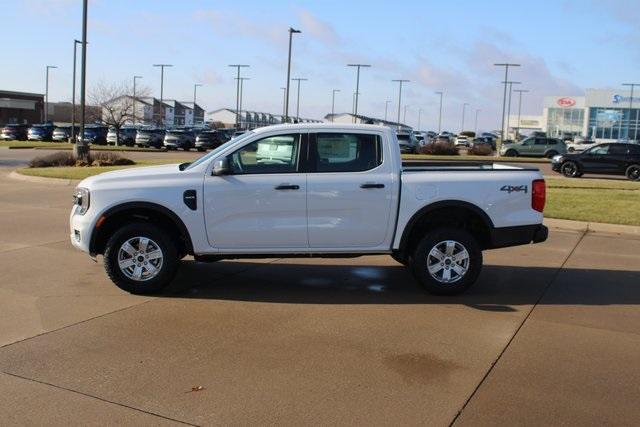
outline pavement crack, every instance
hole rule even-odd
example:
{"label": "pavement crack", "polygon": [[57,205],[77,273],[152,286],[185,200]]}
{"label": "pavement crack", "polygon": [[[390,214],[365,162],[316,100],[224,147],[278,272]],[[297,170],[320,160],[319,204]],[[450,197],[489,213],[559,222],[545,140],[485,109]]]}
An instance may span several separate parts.
{"label": "pavement crack", "polygon": [[491,365],[485,374],[476,386],[473,391],[466,400],[449,425],[451,427],[454,425],[462,413],[479,390],[482,385],[491,373],[502,357],[506,352],[520,331],[542,299],[556,280],[558,276],[581,243],[588,232],[583,230],[577,242],[555,272],[531,308],[518,326],[516,330],[505,346]]}
{"label": "pavement crack", "polygon": [[80,395],[86,397],[98,400],[107,403],[150,415],[185,425],[198,427],[198,425],[166,416],[118,402],[103,398],[80,391],[43,381],[4,371],[1,373],[27,381],[51,387]]}

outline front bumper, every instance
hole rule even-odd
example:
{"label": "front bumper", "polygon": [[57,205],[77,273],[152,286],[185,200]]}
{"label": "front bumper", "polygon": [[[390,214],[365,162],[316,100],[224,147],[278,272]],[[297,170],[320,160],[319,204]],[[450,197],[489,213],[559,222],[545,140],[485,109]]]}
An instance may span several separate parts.
{"label": "front bumper", "polygon": [[69,225],[70,223],[70,236],[71,244],[76,248],[84,252],[89,253],[90,251],[90,242],[93,223],[93,217],[87,214],[83,215],[76,214],[76,204],[71,209]]}
{"label": "front bumper", "polygon": [[489,246],[487,249],[492,249],[523,245],[531,243],[540,243],[546,241],[548,237],[548,228],[542,224],[536,224],[532,225],[494,228],[491,231]]}

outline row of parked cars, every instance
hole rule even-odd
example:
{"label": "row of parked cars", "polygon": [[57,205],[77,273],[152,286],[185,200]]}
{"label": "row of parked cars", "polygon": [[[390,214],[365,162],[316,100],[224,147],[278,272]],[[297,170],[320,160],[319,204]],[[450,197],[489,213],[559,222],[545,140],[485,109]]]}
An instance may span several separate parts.
{"label": "row of parked cars", "polygon": [[234,129],[186,128],[166,129],[144,126],[140,127],[126,126],[118,130],[101,125],[89,125],[85,127],[84,133],[81,137],[79,127],[75,127],[75,135],[72,135],[72,126],[58,126],[48,123],[31,125],[17,124],[10,124],[3,127],[0,131],[0,140],[20,140],[65,142],[76,139],[81,139],[91,144],[104,145],[121,145],[186,150],[195,149],[199,151],[215,148],[242,132]]}
{"label": "row of parked cars", "polygon": [[458,135],[445,131],[439,133],[432,131],[420,131],[398,130],[397,135],[398,140],[402,154],[419,153],[421,148],[435,143],[449,145],[453,147],[460,147],[471,148],[477,145],[485,145],[490,146],[492,151],[495,151],[497,136],[490,133],[484,133],[477,135],[473,132],[465,132]]}

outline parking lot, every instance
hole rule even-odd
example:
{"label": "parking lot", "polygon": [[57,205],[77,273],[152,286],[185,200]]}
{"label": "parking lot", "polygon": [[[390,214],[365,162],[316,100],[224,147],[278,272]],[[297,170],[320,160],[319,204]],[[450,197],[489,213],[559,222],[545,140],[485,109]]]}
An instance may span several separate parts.
{"label": "parking lot", "polygon": [[25,162],[33,150],[0,150],[0,264],[3,270],[0,291],[0,415],[6,424],[66,424],[70,413],[79,425],[107,419],[114,424],[430,424],[434,425],[593,424],[635,424],[640,419],[637,356],[640,352],[640,239],[629,237],[553,230],[547,243],[485,252],[485,268],[476,286],[463,296],[443,298],[426,295],[404,268],[385,255],[347,259],[268,259],[201,264],[186,260],[174,286],[168,294],[153,298],[124,294],[108,281],[101,266],[70,247],[67,226],[72,186],[31,183],[7,179],[8,171]]}

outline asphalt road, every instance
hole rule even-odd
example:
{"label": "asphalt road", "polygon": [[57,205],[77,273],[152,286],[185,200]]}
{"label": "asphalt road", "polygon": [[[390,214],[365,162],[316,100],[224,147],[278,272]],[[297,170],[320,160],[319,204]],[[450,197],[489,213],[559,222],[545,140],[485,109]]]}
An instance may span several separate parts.
{"label": "asphalt road", "polygon": [[170,293],[153,299],[122,293],[106,279],[102,266],[70,247],[67,226],[72,186],[38,184],[11,180],[6,176],[23,152],[16,157],[0,156],[0,418],[5,425],[134,424],[209,424],[474,425],[637,425],[640,421],[640,370],[637,365],[640,347],[640,241],[636,238],[554,231],[547,243],[485,252],[485,267],[476,286],[463,296],[442,298],[424,294],[404,268],[384,255],[338,260],[279,259],[221,262],[207,265],[186,260]]}

